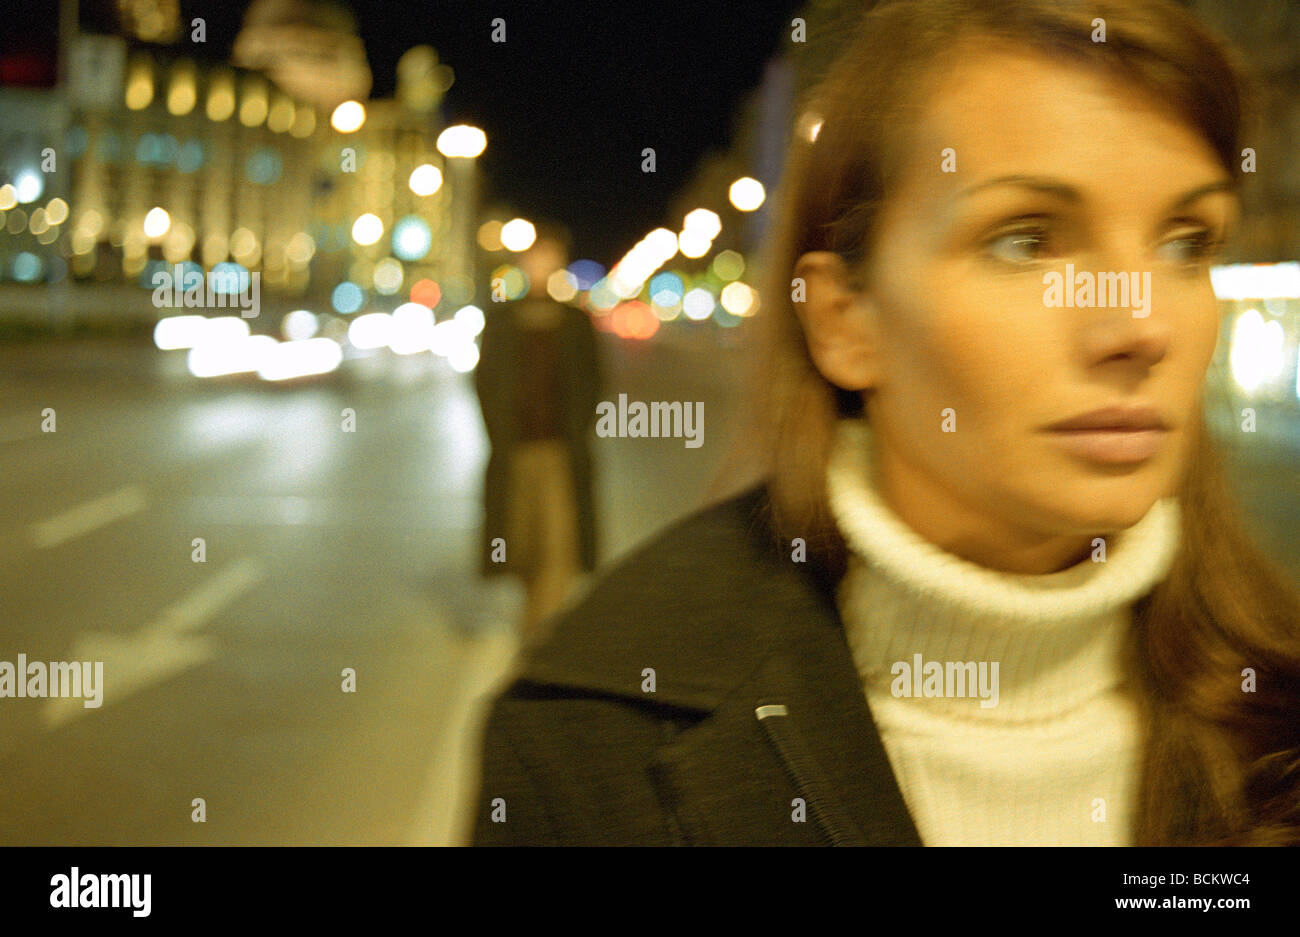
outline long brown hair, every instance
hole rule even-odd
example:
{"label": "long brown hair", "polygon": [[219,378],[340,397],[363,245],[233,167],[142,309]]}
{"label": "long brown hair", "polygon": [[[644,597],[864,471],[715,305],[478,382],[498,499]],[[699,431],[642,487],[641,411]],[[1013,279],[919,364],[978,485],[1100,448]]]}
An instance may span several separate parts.
{"label": "long brown hair", "polygon": [[[793,304],[791,276],[797,257],[811,250],[835,251],[856,268],[872,249],[873,222],[906,145],[905,132],[945,60],[971,38],[1000,38],[1115,71],[1167,104],[1206,139],[1233,178],[1240,179],[1238,157],[1249,87],[1233,53],[1188,12],[1170,0],[895,0],[862,15],[858,30],[800,105],[763,259],[761,349],[750,394],[753,422],[729,464],[754,466],[768,480],[768,522],[779,543],[804,538],[813,570],[833,585],[846,569],[847,549],[829,510],[825,473],[838,419],[863,415],[862,396],[835,388],[813,366]],[[1202,417],[1192,458],[1181,484],[1182,542],[1169,576],[1135,605],[1129,666],[1144,709],[1145,739],[1135,844],[1300,844],[1300,595],[1248,536],[1226,486],[1219,458]],[[1097,17],[1105,21],[1105,43],[1091,40]],[[1243,689],[1253,673],[1254,692]]]}

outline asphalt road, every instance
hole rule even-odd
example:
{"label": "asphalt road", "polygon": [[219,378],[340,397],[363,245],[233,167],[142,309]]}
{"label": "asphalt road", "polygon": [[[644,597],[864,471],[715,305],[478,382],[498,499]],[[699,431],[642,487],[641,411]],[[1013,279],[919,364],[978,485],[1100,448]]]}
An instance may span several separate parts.
{"label": "asphalt road", "polygon": [[[471,784],[481,697],[505,674],[515,649],[512,625],[523,597],[511,582],[489,587],[475,575],[481,474],[487,451],[470,377],[403,358],[355,365],[325,381],[283,388],[239,380],[203,384],[184,373],[181,355],[120,342],[0,347],[0,481],[6,506],[0,524],[0,660],[103,660],[108,677],[101,707],[87,709],[82,700],[0,699],[0,843],[87,845],[138,844],[389,844],[455,842],[463,790]],[[702,497],[717,447],[686,450],[680,440],[622,440],[599,455],[604,555],[612,559]],[[730,391],[714,363],[665,382],[645,348],[615,354],[621,389],[681,399],[703,380],[711,400]],[[355,671],[356,692],[344,692],[345,668]],[[344,432],[345,408],[355,412],[355,432]],[[692,354],[661,347],[656,360]],[[193,822],[201,798],[207,819]],[[50,409],[55,431],[41,431]]]}
{"label": "asphalt road", "polygon": [[[475,575],[481,472],[487,449],[469,377],[409,360],[355,364],[326,380],[286,388],[241,381],[202,383],[185,375],[178,354],[118,341],[0,346],[0,661],[103,660],[107,687],[98,709],[76,700],[0,699],[0,844],[73,845],[182,844],[388,844],[457,842],[464,832],[463,795],[472,788],[482,699],[506,674],[515,648],[512,626],[522,596],[510,583],[488,587]],[[722,456],[738,389],[735,351],[726,343],[659,342],[628,347],[605,342],[608,371],[633,399],[704,400],[708,434],[699,450],[670,439],[620,440],[597,451],[604,558],[608,562],[701,501]],[[1235,469],[1238,490],[1258,531],[1299,577],[1297,452],[1250,441]],[[41,431],[47,408],[54,412],[54,432]],[[355,692],[342,691],[348,668],[355,672]],[[355,411],[355,432],[343,431],[347,409]],[[200,798],[206,819],[193,822]]]}

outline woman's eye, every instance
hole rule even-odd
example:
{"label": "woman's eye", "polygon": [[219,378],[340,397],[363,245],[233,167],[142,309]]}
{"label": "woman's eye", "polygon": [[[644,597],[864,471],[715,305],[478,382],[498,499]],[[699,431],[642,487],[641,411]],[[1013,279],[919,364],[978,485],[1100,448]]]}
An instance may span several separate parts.
{"label": "woman's eye", "polygon": [[1212,231],[1205,229],[1170,240],[1161,245],[1159,249],[1169,261],[1177,265],[1197,265],[1216,256],[1222,241]]}
{"label": "woman's eye", "polygon": [[1028,264],[1040,259],[1048,242],[1047,230],[1038,226],[1031,228],[1020,228],[999,234],[986,243],[985,250],[988,255],[1003,262],[1014,264]]}

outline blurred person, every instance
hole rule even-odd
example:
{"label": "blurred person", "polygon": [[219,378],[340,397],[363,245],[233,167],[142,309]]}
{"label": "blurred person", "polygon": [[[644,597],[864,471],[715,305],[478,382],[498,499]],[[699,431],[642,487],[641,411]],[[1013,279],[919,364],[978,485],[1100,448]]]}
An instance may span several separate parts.
{"label": "blurred person", "polygon": [[[1038,845],[1300,844],[1300,597],[1245,532],[1225,487],[1204,417],[1205,379],[1221,323],[1208,269],[1237,222],[1242,124],[1250,102],[1232,52],[1185,8],[1167,0],[916,0],[878,4],[800,110],[767,252],[752,457],[763,482],[678,522],[597,583],[494,705],[487,727],[475,844],[729,844]],[[1064,271],[1132,272],[1144,298],[1054,303],[1050,283]]]}
{"label": "blurred person", "polygon": [[484,485],[483,574],[514,574],[522,577],[527,597],[519,629],[524,648],[542,639],[544,622],[566,601],[584,573],[594,569],[597,554],[592,461],[588,437],[595,419],[601,384],[594,331],[585,312],[552,299],[547,292],[548,276],[567,265],[568,235],[560,226],[541,223],[534,244],[517,259],[529,285],[526,295],[519,300],[489,304],[475,383],[491,449]]}

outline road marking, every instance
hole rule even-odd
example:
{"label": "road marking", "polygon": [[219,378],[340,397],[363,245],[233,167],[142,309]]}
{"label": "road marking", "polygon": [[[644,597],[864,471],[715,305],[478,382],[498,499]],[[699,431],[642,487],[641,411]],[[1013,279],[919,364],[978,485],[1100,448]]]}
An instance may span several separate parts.
{"label": "road marking", "polygon": [[[215,643],[211,637],[191,633],[213,618],[219,611],[262,579],[265,572],[257,559],[245,557],[224,568],[196,590],[167,608],[140,630],[128,636],[96,632],[80,635],[73,644],[71,660],[102,661],[104,665],[102,703],[118,701],[153,684],[198,665],[216,655]],[[81,698],[55,698],[47,701],[42,712],[43,721],[48,728],[54,728],[89,712]]]}
{"label": "road marking", "polygon": [[31,538],[35,546],[40,549],[57,546],[143,509],[146,502],[143,488],[137,485],[127,485],[111,493],[83,503],[51,518],[30,525]]}

